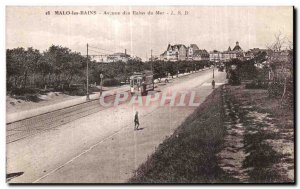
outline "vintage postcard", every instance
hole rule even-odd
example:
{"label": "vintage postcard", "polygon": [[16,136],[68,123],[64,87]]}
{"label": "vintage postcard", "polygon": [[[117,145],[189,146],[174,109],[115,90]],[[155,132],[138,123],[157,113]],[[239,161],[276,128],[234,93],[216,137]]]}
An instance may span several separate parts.
{"label": "vintage postcard", "polygon": [[295,183],[295,147],[294,46],[294,6],[241,7],[221,6],[18,6],[6,6],[6,182],[10,184],[35,183],[89,183],[156,184],[197,183],[201,184],[220,183]]}

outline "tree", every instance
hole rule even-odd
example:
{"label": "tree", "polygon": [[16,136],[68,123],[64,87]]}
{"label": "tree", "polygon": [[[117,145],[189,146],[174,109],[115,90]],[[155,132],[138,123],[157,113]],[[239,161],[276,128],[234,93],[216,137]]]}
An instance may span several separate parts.
{"label": "tree", "polygon": [[[51,74],[55,73],[54,72],[53,65],[50,63],[54,61],[54,56],[53,58],[52,54],[47,51],[48,52],[44,52],[38,62],[37,67],[37,71],[41,76],[42,77],[38,85],[46,89],[48,84],[49,86],[51,83]],[[46,77],[46,76],[48,75],[48,81]]]}
{"label": "tree", "polygon": [[[287,89],[288,84],[293,82],[293,47],[292,42],[287,39],[281,32],[279,32],[274,35],[274,42],[269,45],[267,45],[268,50],[268,61],[270,65],[271,71],[273,76],[273,80],[271,85],[270,86],[269,91],[273,94],[277,92],[271,92],[274,90],[281,90],[280,95],[281,93],[281,104],[285,104],[284,103],[286,97]],[[293,93],[290,91],[293,91],[293,87],[290,87],[290,89],[289,93]],[[283,86],[281,87],[274,87],[274,83],[276,85]],[[283,50],[284,48],[285,46],[285,50]]]}
{"label": "tree", "polygon": [[[27,86],[28,76],[31,75],[31,76],[35,74],[37,67],[38,62],[41,56],[38,50],[34,50],[33,48],[29,48],[26,50],[23,48],[14,48],[16,49],[9,50],[9,48],[6,52],[7,60],[7,79],[9,83],[9,87],[20,87],[24,88]],[[10,82],[12,77],[14,80],[13,84]]]}
{"label": "tree", "polygon": [[35,82],[35,75],[38,64],[39,58],[40,60],[41,55],[39,51],[31,47],[26,50],[28,51],[25,51],[25,59],[23,65],[24,63],[24,80],[23,87],[26,87],[27,83],[28,74],[33,76],[33,86]]}
{"label": "tree", "polygon": [[[69,75],[68,70],[70,66],[71,58],[70,54],[71,50],[65,47],[57,46],[53,45],[45,52],[48,53],[49,58],[48,59],[50,65],[51,65],[54,76],[54,82],[51,84],[54,84],[55,87],[60,87],[63,83],[65,74]],[[50,75],[49,78],[50,80]]]}
{"label": "tree", "polygon": [[18,87],[19,81],[21,76],[23,72],[23,68],[24,68],[22,63],[25,56],[25,50],[22,48],[18,48],[14,49],[7,49],[6,53],[7,71],[7,75],[8,89]]}
{"label": "tree", "polygon": [[164,62],[160,62],[156,61],[157,62],[153,62],[154,78],[154,79],[158,79],[159,77],[159,79],[166,76],[166,73],[163,66],[164,66],[163,63]]}

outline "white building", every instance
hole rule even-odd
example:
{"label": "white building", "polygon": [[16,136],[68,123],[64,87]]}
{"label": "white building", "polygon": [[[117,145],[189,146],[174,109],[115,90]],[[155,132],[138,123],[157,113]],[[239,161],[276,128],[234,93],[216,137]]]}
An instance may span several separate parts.
{"label": "white building", "polygon": [[198,48],[199,47],[195,44],[191,44],[190,46],[186,47],[185,45],[181,44],[171,45],[169,44],[166,51],[160,55],[160,60],[169,61],[192,60],[209,60],[209,54],[204,48],[203,50]]}

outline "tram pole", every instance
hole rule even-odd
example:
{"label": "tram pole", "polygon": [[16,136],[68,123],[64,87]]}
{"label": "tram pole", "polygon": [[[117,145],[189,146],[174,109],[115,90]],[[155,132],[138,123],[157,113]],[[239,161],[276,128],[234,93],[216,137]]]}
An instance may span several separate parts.
{"label": "tram pole", "polygon": [[102,90],[103,82],[103,75],[101,72],[100,77],[100,97],[102,96],[103,88]]}
{"label": "tram pole", "polygon": [[213,80],[214,78],[214,73],[215,63],[214,61],[213,70]]}
{"label": "tram pole", "polygon": [[151,55],[150,59],[151,63],[151,70],[153,74],[153,68],[152,55],[152,48],[151,50]]}
{"label": "tram pole", "polygon": [[86,62],[87,60],[86,64],[87,62],[86,71],[86,81],[87,79],[86,88],[86,101],[89,101],[90,100],[89,93],[89,75],[88,77],[89,72],[89,68],[88,65],[89,67],[88,61],[89,63],[88,56],[88,43],[87,45],[87,55],[86,59],[87,57]]}
{"label": "tram pole", "polygon": [[152,48],[151,50],[151,55],[150,59],[151,63],[151,70],[153,75],[152,79],[153,89],[154,91],[154,86],[155,88],[154,83],[154,77],[153,64],[152,52]]}

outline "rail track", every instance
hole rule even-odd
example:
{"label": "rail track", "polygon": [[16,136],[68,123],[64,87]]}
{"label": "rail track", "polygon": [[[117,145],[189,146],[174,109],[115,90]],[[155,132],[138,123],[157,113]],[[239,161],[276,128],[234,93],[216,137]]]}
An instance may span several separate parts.
{"label": "rail track", "polygon": [[[105,107],[101,106],[98,99],[92,100],[75,105],[66,108],[60,109],[42,114],[21,120],[13,122],[7,124],[6,143],[8,144],[25,138],[36,134],[41,132],[55,128],[70,122],[106,109],[110,107]],[[115,95],[111,95],[109,96],[105,96],[104,102],[111,102],[115,100]],[[123,91],[128,93],[129,91]],[[125,101],[119,103],[125,103]]]}

